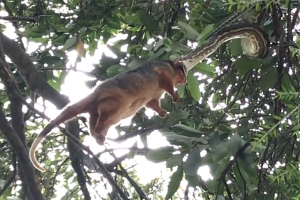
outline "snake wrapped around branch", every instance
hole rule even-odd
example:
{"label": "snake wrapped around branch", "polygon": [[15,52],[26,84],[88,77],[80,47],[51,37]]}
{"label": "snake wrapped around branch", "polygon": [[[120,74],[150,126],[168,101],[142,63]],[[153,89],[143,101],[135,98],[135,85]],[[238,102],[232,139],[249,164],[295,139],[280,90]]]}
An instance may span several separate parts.
{"label": "snake wrapped around branch", "polygon": [[207,41],[188,54],[177,59],[178,62],[183,62],[188,70],[192,69],[194,66],[213,53],[217,50],[220,45],[230,40],[241,38],[241,44],[243,52],[250,57],[258,58],[260,59],[265,58],[268,54],[269,41],[268,36],[264,30],[258,24],[252,23],[236,23],[224,27],[215,34],[209,37]]}

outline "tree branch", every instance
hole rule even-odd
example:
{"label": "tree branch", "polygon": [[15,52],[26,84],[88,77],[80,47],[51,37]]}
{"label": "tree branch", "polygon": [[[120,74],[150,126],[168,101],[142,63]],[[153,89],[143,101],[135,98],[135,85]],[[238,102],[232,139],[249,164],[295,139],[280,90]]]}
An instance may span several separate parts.
{"label": "tree branch", "polygon": [[[0,112],[0,128],[7,139],[13,148],[16,154],[18,161],[23,164],[21,164],[21,169],[24,176],[24,180],[28,188],[31,199],[36,200],[44,200],[44,198],[42,195],[38,185],[35,178],[35,174],[31,163],[26,149],[18,136],[14,131],[7,121],[4,113],[1,107]],[[1,62],[0,62],[1,65],[3,63]]]}
{"label": "tree branch", "polygon": [[21,21],[26,22],[33,22],[33,23],[37,21],[35,17],[23,17],[7,16],[0,16],[0,19],[9,21],[13,22],[17,22]]}
{"label": "tree branch", "polygon": [[250,142],[245,143],[239,150],[238,150],[234,156],[234,157],[229,163],[226,168],[225,168],[221,174],[220,179],[221,181],[224,177],[225,179],[225,177],[227,173],[232,167],[234,163],[235,163],[237,159],[241,154],[241,152],[242,154],[249,145],[250,147]]}
{"label": "tree branch", "polygon": [[[18,135],[18,137],[22,143],[18,145],[22,146],[27,154],[27,158],[29,159],[28,154],[26,143],[26,139],[24,131],[25,130],[23,113],[22,110],[22,101],[19,100],[20,92],[17,86],[5,60],[5,59],[2,47],[2,41],[0,38],[0,75],[2,82],[4,85],[10,102],[10,106],[12,122],[14,133]],[[26,180],[26,178],[32,179],[32,177],[26,177],[25,172],[26,174],[26,170],[31,170],[32,170],[33,174],[33,179],[35,178],[35,174],[32,165],[29,165],[30,169],[26,169],[28,168],[28,166],[23,166],[23,162],[18,162],[18,168],[20,169],[20,173],[19,174],[22,181],[23,188],[22,186],[22,188],[26,197],[31,196],[35,196],[35,194],[32,194],[30,190],[30,185],[27,183],[31,181]],[[36,190],[39,190],[38,186]]]}
{"label": "tree branch", "polygon": [[69,98],[64,95],[62,95],[48,84],[44,78],[40,75],[30,59],[30,58],[20,47],[16,42],[12,40],[7,37],[2,33],[0,33],[0,38],[2,42],[3,51],[11,60],[17,68],[24,80],[31,90],[37,93],[43,97],[51,102],[61,110],[65,105],[69,103]]}
{"label": "tree branch", "polygon": [[16,164],[17,166],[16,162],[17,164],[16,160],[16,156],[15,152],[13,152],[13,156],[12,163],[13,167],[14,171],[13,169],[13,174],[11,176],[7,181],[3,187],[0,191],[0,196],[4,195],[3,194],[6,190],[11,184],[14,180],[17,174],[17,168]]}
{"label": "tree branch", "polygon": [[154,125],[150,126],[146,128],[136,131],[133,133],[122,135],[117,138],[113,139],[109,138],[108,139],[116,142],[120,142],[130,138],[134,137],[138,135],[146,134],[155,130],[163,128],[163,126],[161,125]]}
{"label": "tree branch", "polygon": [[[48,100],[61,109],[69,103],[69,99],[66,96],[62,95],[50,86],[41,75],[40,75],[28,56],[20,47],[17,43],[11,40],[1,33],[0,34],[0,38],[2,41],[4,53],[8,56],[15,65],[20,73],[22,77],[31,90],[39,94],[44,98]],[[82,159],[78,157],[83,152],[78,148],[77,151],[73,151],[74,147],[68,140],[68,148],[71,159],[71,163],[73,168],[76,173],[78,178],[80,177],[84,177],[81,166],[79,160]],[[86,195],[86,187],[83,179],[79,179],[79,184],[83,190],[82,192]],[[78,126],[78,121],[72,121],[74,127],[75,125],[78,129],[77,131],[70,126],[67,126],[71,129],[74,130],[69,132],[78,132],[79,130]],[[77,154],[78,151],[81,151],[81,153]],[[77,139],[80,137],[77,135]]]}

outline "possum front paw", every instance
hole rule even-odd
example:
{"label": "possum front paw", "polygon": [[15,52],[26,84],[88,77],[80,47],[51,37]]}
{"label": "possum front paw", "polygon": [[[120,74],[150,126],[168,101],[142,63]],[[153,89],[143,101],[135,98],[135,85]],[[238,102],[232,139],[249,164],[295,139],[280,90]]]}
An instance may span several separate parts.
{"label": "possum front paw", "polygon": [[165,118],[167,114],[167,111],[163,109],[161,109],[158,113],[160,117]]}
{"label": "possum front paw", "polygon": [[180,98],[178,93],[176,91],[175,93],[172,97],[173,102],[175,103],[179,101],[179,97]]}
{"label": "possum front paw", "polygon": [[96,134],[95,137],[97,144],[102,145],[103,145],[106,139],[106,137],[101,134]]}
{"label": "possum front paw", "polygon": [[97,131],[91,131],[91,136],[96,140],[97,144],[102,145],[103,145],[106,138],[106,134],[100,133],[95,132]]}

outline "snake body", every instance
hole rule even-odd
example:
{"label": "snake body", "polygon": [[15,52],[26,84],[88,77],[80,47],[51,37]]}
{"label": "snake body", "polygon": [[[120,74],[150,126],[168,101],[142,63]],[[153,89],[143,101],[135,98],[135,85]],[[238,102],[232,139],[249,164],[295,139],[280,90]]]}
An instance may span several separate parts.
{"label": "snake body", "polygon": [[188,54],[177,59],[179,62],[183,62],[186,66],[188,71],[201,61],[206,58],[217,50],[220,45],[230,40],[234,39],[241,38],[241,44],[243,52],[247,55],[251,57],[259,58],[260,59],[266,57],[268,53],[268,49],[269,43],[268,36],[265,32],[259,25],[250,23],[236,23],[238,24],[233,24],[224,27],[215,34],[208,38],[206,42]]}

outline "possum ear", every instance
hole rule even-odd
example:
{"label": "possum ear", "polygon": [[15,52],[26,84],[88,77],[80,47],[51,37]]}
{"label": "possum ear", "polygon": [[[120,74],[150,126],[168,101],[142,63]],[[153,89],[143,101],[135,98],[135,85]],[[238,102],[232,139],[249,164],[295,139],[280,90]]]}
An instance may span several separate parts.
{"label": "possum ear", "polygon": [[178,67],[181,71],[182,69],[182,71],[184,74],[185,76],[187,73],[187,69],[184,63],[179,61],[179,57],[177,60],[176,58],[173,62],[172,60],[173,66]]}

